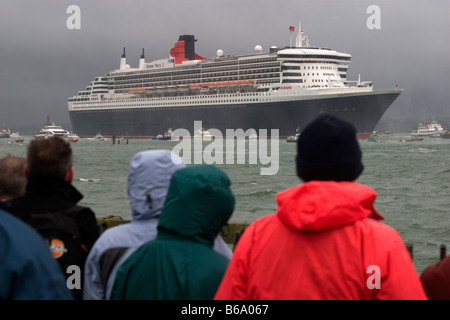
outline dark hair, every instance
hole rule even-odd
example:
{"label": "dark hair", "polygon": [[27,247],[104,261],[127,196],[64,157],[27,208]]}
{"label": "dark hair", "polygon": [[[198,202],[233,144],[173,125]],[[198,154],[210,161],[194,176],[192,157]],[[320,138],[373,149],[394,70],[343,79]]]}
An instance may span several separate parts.
{"label": "dark hair", "polygon": [[70,144],[66,141],[58,137],[52,137],[41,140],[33,140],[28,147],[27,159],[28,171],[28,178],[35,177],[55,178],[64,180],[67,172],[71,168],[73,156]]}
{"label": "dark hair", "polygon": [[26,188],[27,180],[24,174],[24,167],[26,163],[26,158],[10,155],[8,155],[1,159],[0,160],[0,196],[2,199],[4,201],[21,196],[25,193]]}

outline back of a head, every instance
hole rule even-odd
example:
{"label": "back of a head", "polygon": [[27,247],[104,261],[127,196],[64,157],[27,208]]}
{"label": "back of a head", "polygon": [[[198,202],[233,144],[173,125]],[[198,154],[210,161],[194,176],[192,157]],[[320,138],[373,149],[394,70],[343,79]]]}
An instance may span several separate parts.
{"label": "back of a head", "polygon": [[354,181],[362,172],[364,168],[362,162],[362,155],[356,135],[356,129],[352,124],[337,117],[326,114],[321,114],[308,124],[301,133],[297,143],[296,167],[298,176],[305,182],[313,180],[328,181]]}
{"label": "back of a head", "polygon": [[221,229],[227,222],[231,216],[235,205],[235,199],[230,187],[231,183],[228,177],[224,172],[212,165],[195,165],[177,171],[173,174],[166,200],[160,220],[158,230],[164,230],[177,233],[187,238],[194,239],[212,246],[215,238]]}
{"label": "back of a head", "polygon": [[72,151],[70,143],[58,137],[51,137],[51,138],[39,140],[34,140],[29,144],[27,155],[28,177],[29,179],[34,177],[60,179],[64,181],[67,171],[72,167]]}
{"label": "back of a head", "polygon": [[10,155],[8,155],[0,160],[0,201],[5,201],[21,196],[25,193],[26,188],[27,180],[24,174],[24,167],[26,163],[26,158]]}
{"label": "back of a head", "polygon": [[133,220],[156,218],[161,214],[162,208],[166,197],[172,175],[175,171],[185,167],[183,160],[169,150],[147,150],[135,154],[130,162],[128,174],[127,191],[132,212]]}

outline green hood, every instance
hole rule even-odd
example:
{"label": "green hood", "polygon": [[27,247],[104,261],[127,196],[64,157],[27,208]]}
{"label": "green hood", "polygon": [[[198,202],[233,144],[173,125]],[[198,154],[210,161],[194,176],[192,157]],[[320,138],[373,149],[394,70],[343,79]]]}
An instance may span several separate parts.
{"label": "green hood", "polygon": [[204,244],[212,248],[215,238],[221,229],[228,221],[234,209],[235,203],[234,196],[230,188],[230,181],[226,174],[212,165],[197,165],[178,170],[172,176],[168,192],[158,226],[158,234],[157,239],[178,238],[180,237]]}

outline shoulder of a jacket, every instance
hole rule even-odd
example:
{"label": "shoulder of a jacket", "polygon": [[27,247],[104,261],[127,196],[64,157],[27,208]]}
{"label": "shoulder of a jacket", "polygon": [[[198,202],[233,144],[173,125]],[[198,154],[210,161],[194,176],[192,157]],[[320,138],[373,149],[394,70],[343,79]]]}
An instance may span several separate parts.
{"label": "shoulder of a jacket", "polygon": [[378,234],[383,235],[383,238],[400,238],[400,235],[398,231],[393,227],[385,223],[384,220],[378,220],[373,218],[367,217],[369,218],[362,219],[358,221],[357,222],[357,223],[361,223],[364,228],[368,228],[372,231],[370,232],[375,232]]}
{"label": "shoulder of a jacket", "polygon": [[264,228],[269,226],[275,224],[281,223],[275,213],[271,214],[269,214],[262,217],[256,219],[249,223],[246,229],[250,228],[251,229],[256,230]]}

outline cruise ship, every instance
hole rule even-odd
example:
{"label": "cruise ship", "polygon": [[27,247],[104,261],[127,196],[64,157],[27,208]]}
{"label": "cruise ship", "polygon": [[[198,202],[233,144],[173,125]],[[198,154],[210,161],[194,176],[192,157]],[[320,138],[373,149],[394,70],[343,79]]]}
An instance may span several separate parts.
{"label": "cruise ship", "polygon": [[196,121],[200,121],[203,128],[220,130],[225,137],[227,129],[255,130],[259,133],[264,132],[270,137],[273,129],[278,129],[278,137],[284,139],[292,134],[298,127],[302,128],[319,113],[329,113],[349,121],[357,127],[358,138],[368,138],[383,115],[403,90],[396,88],[375,90],[371,81],[347,80],[347,72],[352,58],[351,54],[339,52],[332,49],[311,46],[309,39],[303,32],[299,22],[295,44],[279,48],[274,46],[265,51],[257,44],[252,54],[236,56],[225,54],[220,48],[215,58],[204,58],[195,52],[195,35],[181,35],[169,51],[170,57],[149,62],[145,61],[144,48],[137,68],[127,64],[125,47],[121,56],[119,68],[103,76],[97,76],[87,87],[68,99],[68,109],[73,130],[81,137],[93,137],[98,131],[109,137],[151,138],[168,129],[184,128],[194,135]]}

